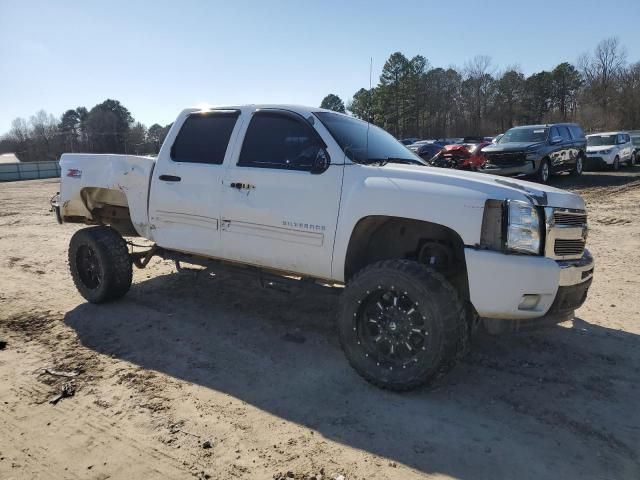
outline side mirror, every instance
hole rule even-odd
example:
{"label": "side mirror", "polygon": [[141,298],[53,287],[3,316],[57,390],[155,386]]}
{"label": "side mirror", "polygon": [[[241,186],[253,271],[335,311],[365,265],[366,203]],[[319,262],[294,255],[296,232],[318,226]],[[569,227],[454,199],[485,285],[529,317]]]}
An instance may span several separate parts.
{"label": "side mirror", "polygon": [[554,145],[561,143],[562,143],[563,140],[561,136],[553,136],[551,140],[551,144]]}
{"label": "side mirror", "polygon": [[330,163],[330,159],[328,154],[323,148],[319,148],[318,152],[314,160],[311,168],[310,173],[315,174],[321,174],[329,168]]}

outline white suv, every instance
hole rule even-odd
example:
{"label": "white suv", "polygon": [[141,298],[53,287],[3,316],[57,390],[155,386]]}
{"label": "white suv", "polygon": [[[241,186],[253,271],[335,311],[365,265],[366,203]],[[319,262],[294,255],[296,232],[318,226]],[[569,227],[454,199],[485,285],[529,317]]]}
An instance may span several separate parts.
{"label": "white suv", "polygon": [[589,169],[608,167],[618,171],[621,163],[626,163],[630,166],[635,165],[634,147],[629,134],[626,132],[607,132],[602,133],[587,135],[587,166]]}

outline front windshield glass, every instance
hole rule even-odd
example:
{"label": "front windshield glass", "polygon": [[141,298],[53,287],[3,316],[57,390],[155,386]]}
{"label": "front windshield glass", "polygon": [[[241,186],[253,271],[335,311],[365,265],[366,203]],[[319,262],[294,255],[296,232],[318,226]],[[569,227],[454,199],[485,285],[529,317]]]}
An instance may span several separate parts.
{"label": "front windshield glass", "polygon": [[316,112],[315,114],[331,134],[349,159],[357,163],[366,163],[378,161],[402,161],[424,165],[426,164],[410,150],[391,135],[382,129],[366,122],[340,114],[327,112]]}
{"label": "front windshield glass", "polygon": [[598,135],[596,136],[591,136],[587,137],[587,146],[595,146],[616,145],[616,135]]}
{"label": "front windshield glass", "polygon": [[508,130],[498,141],[499,144],[512,143],[522,143],[544,142],[547,138],[549,128],[541,127],[537,128],[533,127],[531,128],[516,128]]}

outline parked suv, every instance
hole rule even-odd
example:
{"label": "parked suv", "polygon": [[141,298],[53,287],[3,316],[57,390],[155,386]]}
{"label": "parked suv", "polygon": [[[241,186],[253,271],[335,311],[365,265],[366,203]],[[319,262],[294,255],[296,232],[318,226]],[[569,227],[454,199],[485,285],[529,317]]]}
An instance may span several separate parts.
{"label": "parked suv", "polygon": [[634,147],[629,134],[625,132],[608,132],[593,134],[587,136],[587,167],[592,169],[597,168],[611,168],[618,171],[621,163],[626,163],[630,166],[635,165]]}
{"label": "parked suv", "polygon": [[571,172],[577,175],[581,174],[583,170],[586,147],[586,141],[583,131],[577,124],[569,123],[521,126],[512,128],[505,133],[496,144],[490,145],[483,149],[487,162],[481,171],[499,175],[518,176],[523,175],[532,176],[541,183],[547,183],[552,173]]}

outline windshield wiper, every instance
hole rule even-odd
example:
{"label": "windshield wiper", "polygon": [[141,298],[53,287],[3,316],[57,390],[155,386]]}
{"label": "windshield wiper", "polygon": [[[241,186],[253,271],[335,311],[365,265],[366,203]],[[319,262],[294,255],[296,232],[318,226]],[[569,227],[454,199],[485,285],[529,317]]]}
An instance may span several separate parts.
{"label": "windshield wiper", "polygon": [[421,165],[425,165],[427,164],[415,159],[404,158],[398,157],[387,157],[385,158],[378,158],[368,159],[362,162],[368,165],[374,165],[383,166],[389,163],[408,164]]}

